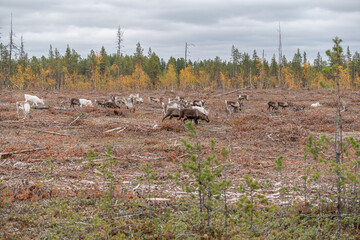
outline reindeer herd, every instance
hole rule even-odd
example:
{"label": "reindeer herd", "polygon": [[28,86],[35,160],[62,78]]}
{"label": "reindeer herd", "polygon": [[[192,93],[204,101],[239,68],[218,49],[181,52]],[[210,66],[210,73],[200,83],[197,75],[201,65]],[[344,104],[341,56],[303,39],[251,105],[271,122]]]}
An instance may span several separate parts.
{"label": "reindeer herd", "polygon": [[[205,107],[206,100],[200,99],[196,99],[189,101],[183,97],[177,96],[174,98],[168,98],[167,102],[165,102],[165,98],[161,97],[155,97],[149,96],[148,100],[150,104],[161,104],[163,117],[162,120],[176,118],[184,122],[187,120],[193,120],[197,125],[200,120],[209,122],[209,111]],[[137,105],[144,103],[144,99],[137,94],[131,94],[127,97],[117,96],[112,96],[107,100],[94,100],[94,104],[98,107],[114,109],[120,109],[123,104],[130,112],[134,113]],[[32,95],[24,94],[25,101],[20,101],[16,103],[18,116],[22,110],[24,118],[25,118],[29,115],[30,109],[29,101],[35,108],[40,104],[44,104],[44,100]],[[239,94],[236,101],[230,100],[225,100],[225,110],[230,116],[234,113],[241,112],[244,106],[244,102],[249,100],[249,96],[245,94]],[[282,110],[288,107],[292,106],[294,111],[299,111],[304,110],[305,106],[301,105],[300,106],[289,102],[281,102],[269,101],[267,104],[267,111],[272,110],[273,111],[278,110],[281,106]],[[70,98],[70,108],[74,108],[75,106],[84,107],[94,107],[93,103],[91,100],[80,98]],[[316,108],[318,105],[314,105]]]}

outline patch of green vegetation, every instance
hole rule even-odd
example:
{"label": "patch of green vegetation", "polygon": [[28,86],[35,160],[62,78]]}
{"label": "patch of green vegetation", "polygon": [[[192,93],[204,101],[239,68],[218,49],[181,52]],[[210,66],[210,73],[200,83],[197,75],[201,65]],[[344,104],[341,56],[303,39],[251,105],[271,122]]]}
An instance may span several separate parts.
{"label": "patch of green vegetation", "polygon": [[[305,171],[302,177],[303,185],[290,187],[289,180],[284,171],[286,161],[283,156],[276,157],[274,167],[278,175],[277,188],[272,190],[279,195],[280,205],[274,204],[264,193],[269,189],[270,181],[260,182],[249,174],[242,175],[242,184],[234,185],[226,173],[231,167],[228,161],[229,151],[224,147],[217,151],[215,140],[210,139],[210,151],[204,151],[199,140],[200,136],[194,126],[189,121],[186,125],[189,133],[188,138],[182,140],[188,158],[182,162],[182,168],[174,175],[168,173],[167,177],[189,194],[178,199],[169,199],[161,203],[156,200],[160,198],[167,198],[167,194],[155,194],[151,189],[164,183],[150,162],[141,168],[142,174],[135,185],[143,185],[142,194],[132,193],[131,198],[127,194],[133,190],[134,186],[124,186],[123,195],[115,195],[115,183],[121,182],[113,172],[119,162],[112,157],[113,149],[111,145],[102,153],[89,151],[87,156],[88,168],[96,169],[105,187],[101,195],[88,197],[83,194],[77,197],[54,197],[50,199],[33,202],[20,201],[6,202],[6,188],[0,188],[0,238],[13,239],[186,239],[358,239],[360,219],[359,196],[359,168],[360,144],[355,138],[347,138],[343,148],[346,161],[339,165],[328,157],[331,142],[324,136],[318,139],[310,136],[304,149],[304,161],[312,163],[299,170]],[[53,160],[49,158],[41,169],[44,184],[53,174]],[[341,196],[324,195],[323,188],[329,187],[329,183],[334,182],[333,188],[338,187],[342,189]],[[337,208],[338,196],[342,202],[340,219]],[[336,175],[341,175],[340,182],[330,181]],[[304,201],[299,201],[299,196],[304,197]]]}

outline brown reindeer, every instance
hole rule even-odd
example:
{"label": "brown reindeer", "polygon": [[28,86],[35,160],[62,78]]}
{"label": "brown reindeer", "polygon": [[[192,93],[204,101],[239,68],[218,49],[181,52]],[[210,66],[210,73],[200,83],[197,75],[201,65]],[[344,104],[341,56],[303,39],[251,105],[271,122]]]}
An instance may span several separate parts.
{"label": "brown reindeer", "polygon": [[287,102],[277,102],[278,107],[282,107],[283,111],[286,107],[288,107],[291,105]]}
{"label": "brown reindeer", "polygon": [[268,106],[267,110],[271,110],[269,109],[272,108],[272,110],[278,110],[278,106],[276,102],[272,101],[270,101],[268,102]]}
{"label": "brown reindeer", "polygon": [[187,119],[191,120],[195,120],[194,121],[196,125],[198,124],[198,120],[203,120],[207,122],[209,122],[209,120],[208,116],[200,112],[199,110],[195,109],[189,109],[185,108],[180,110],[179,120],[181,120],[182,119],[184,123]]}
{"label": "brown reindeer", "polygon": [[179,117],[180,115],[180,109],[176,108],[169,108],[168,110],[167,108],[166,114],[163,118],[162,121],[164,121],[167,117],[171,117],[169,118],[170,120],[174,117]]}
{"label": "brown reindeer", "polygon": [[75,98],[72,98],[70,102],[70,107],[74,107],[76,105],[80,106],[80,102],[79,99]]}

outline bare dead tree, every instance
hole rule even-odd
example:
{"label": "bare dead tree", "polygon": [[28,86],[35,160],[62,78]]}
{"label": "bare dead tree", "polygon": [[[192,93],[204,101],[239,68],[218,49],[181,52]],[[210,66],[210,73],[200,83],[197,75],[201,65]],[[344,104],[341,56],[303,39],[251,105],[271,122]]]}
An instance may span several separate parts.
{"label": "bare dead tree", "polygon": [[264,50],[263,50],[261,62],[261,81],[260,85],[261,85],[260,89],[264,88]]}
{"label": "bare dead tree", "polygon": [[26,55],[26,54],[24,50],[24,43],[23,36],[21,36],[21,40],[20,51],[20,56],[19,56],[22,61],[25,57]]}
{"label": "bare dead tree", "polygon": [[281,36],[281,32],[280,21],[279,23],[279,50],[278,48],[279,52],[279,57],[278,72],[278,76],[279,86],[281,89],[282,83],[281,77],[282,65],[282,45]]}
{"label": "bare dead tree", "polygon": [[122,31],[120,26],[118,26],[117,35],[117,42],[116,40],[117,46],[117,55],[120,56],[121,56],[121,48],[123,47],[122,45],[124,32],[123,29]]}
{"label": "bare dead tree", "polygon": [[185,46],[185,58],[184,73],[184,83],[186,87],[186,69],[187,59],[188,45],[186,41]]}
{"label": "bare dead tree", "polygon": [[[185,58],[184,73],[184,83],[186,87],[186,74],[187,60],[188,48],[188,44],[186,41],[185,46]],[[195,45],[191,44],[189,44],[193,46]]]}
{"label": "bare dead tree", "polygon": [[15,35],[13,31],[12,24],[12,12],[11,14],[11,23],[10,34],[9,49],[9,55],[8,70],[8,74],[6,79],[5,77],[5,86],[8,87],[10,86],[11,78],[11,66],[12,54],[13,50],[18,50],[17,46],[15,45],[14,40]]}
{"label": "bare dead tree", "polygon": [[25,48],[24,43],[23,36],[21,36],[21,40],[20,51],[19,59],[21,63],[22,66],[25,67],[25,62],[27,58],[27,54],[25,52]]}
{"label": "bare dead tree", "polygon": [[124,31],[120,29],[122,28],[119,26],[118,25],[117,36],[116,42],[117,52],[118,69],[118,79],[120,76],[121,60],[121,50],[123,46],[122,43],[125,40],[123,39]]}

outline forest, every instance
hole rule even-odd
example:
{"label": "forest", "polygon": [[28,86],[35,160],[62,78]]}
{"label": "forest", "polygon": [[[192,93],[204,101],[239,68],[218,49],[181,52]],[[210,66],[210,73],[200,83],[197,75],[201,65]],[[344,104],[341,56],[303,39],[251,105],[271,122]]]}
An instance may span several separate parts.
{"label": "forest", "polygon": [[[103,90],[114,89],[118,90],[143,89],[180,89],[185,90],[206,89],[210,90],[248,87],[258,89],[266,89],[279,87],[291,89],[306,88],[317,89],[323,85],[334,86],[334,81],[328,78],[324,70],[328,66],[333,65],[330,52],[326,52],[327,61],[318,51],[317,57],[311,64],[308,60],[306,52],[301,52],[299,48],[290,61],[284,54],[279,58],[274,54],[270,62],[263,57],[255,50],[251,53],[242,52],[233,45],[229,52],[232,61],[225,61],[217,57],[213,59],[194,61],[171,57],[166,61],[149,48],[146,55],[140,43],[136,44],[136,52],[132,55],[124,55],[121,51],[122,33],[119,29],[117,53],[108,53],[103,46],[100,51],[91,50],[86,58],[82,58],[75,49],[71,49],[68,44],[65,53],[61,53],[50,45],[48,56],[43,56],[39,58],[27,56],[22,38],[19,48],[11,39],[10,44],[0,43],[0,70],[1,88],[18,89],[43,89],[74,90]],[[352,53],[349,46],[344,50],[341,44],[342,40],[336,36],[333,40],[339,48],[339,72],[343,89],[357,89],[360,85],[360,54],[356,51]]]}

